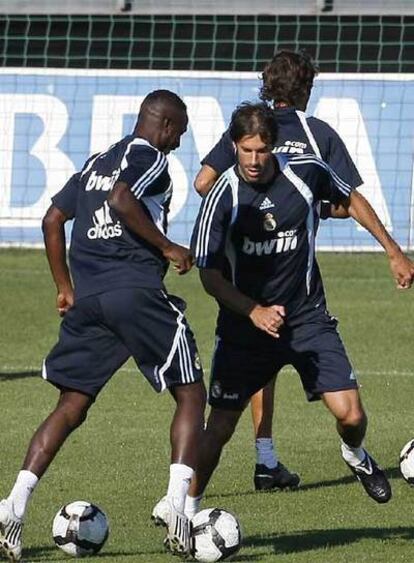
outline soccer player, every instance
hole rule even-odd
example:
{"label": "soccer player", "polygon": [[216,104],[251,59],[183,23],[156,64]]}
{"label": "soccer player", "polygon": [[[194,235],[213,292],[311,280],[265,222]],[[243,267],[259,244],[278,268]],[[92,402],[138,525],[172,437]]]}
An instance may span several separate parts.
{"label": "soccer player", "polygon": [[[314,117],[307,117],[304,112],[308,103],[317,69],[312,60],[306,53],[283,50],[276,54],[266,66],[262,74],[261,99],[271,103],[278,121],[279,131],[275,151],[281,154],[297,154],[312,153],[323,159],[343,180],[353,188],[357,188],[362,184],[362,180],[341,138],[327,123]],[[275,387],[274,377],[264,389],[253,395],[251,402],[256,451],[256,463],[254,481],[256,489],[295,488],[299,483],[298,475],[287,470],[278,459],[277,450],[272,438],[273,415]],[[351,215],[374,236],[384,248],[388,256],[392,274],[399,287],[406,287],[414,270],[413,265],[404,255],[398,246],[388,234],[369,203],[362,194],[354,189],[346,202],[333,205],[322,202],[320,210],[321,218],[333,217],[345,218]],[[202,166],[195,180],[195,187],[200,195],[205,196],[222,172],[235,163],[235,149],[227,130],[219,142],[202,161]]]}
{"label": "soccer player", "polygon": [[291,156],[272,152],[277,138],[277,120],[273,111],[263,104],[244,104],[233,113],[229,133],[236,147],[238,163],[224,173],[203,201],[192,236],[192,247],[205,291],[217,300],[219,308],[216,330],[216,344],[212,365],[209,399],[211,407],[197,469],[186,502],[186,514],[190,516],[197,512],[204,490],[219,460],[223,446],[231,437],[242,413],[253,394],[266,385],[283,366],[291,363],[298,372],[309,401],[322,399],[335,418],[345,461],[362,484],[369,496],[379,503],[386,503],[391,497],[391,488],[385,475],[362,444],[366,432],[367,418],[361,403],[356,378],[337,330],[337,320],[328,313],[322,281],[315,255],[315,236],[318,218],[316,209],[322,199],[352,207],[351,188],[322,161],[312,155]]}
{"label": "soccer player", "polygon": [[[167,527],[166,545],[173,552],[186,555],[189,546],[188,522],[183,513],[185,499],[195,466],[204,423],[205,389],[195,341],[184,316],[185,302],[167,293],[162,280],[170,261],[178,274],[184,274],[193,266],[189,250],[169,240],[166,235],[168,207],[173,193],[166,155],[178,147],[188,124],[186,106],[176,94],[167,90],[157,90],[146,96],[141,106],[134,132],[109,148],[87,160],[82,170],[71,178],[59,193],[52,198],[52,203],[43,220],[45,244],[52,275],[57,287],[57,309],[63,317],[58,341],[44,362],[43,377],[60,390],[57,406],[35,432],[10,495],[0,503],[0,546],[12,562],[21,558],[21,531],[27,503],[38,482],[71,432],[81,425],[102,388],[131,355],[156,392],[169,389],[177,405],[170,430],[172,449],[168,493],[154,508],[153,519]],[[70,266],[74,287],[66,263],[64,225],[70,219],[74,219],[70,251]]]}

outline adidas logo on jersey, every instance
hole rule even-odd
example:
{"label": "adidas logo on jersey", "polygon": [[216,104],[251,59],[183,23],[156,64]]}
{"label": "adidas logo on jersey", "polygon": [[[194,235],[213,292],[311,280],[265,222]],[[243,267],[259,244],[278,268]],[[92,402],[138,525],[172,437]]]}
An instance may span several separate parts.
{"label": "adidas logo on jersey", "polygon": [[110,214],[110,209],[106,200],[103,206],[95,211],[92,219],[95,226],[88,229],[87,234],[88,238],[92,240],[101,239],[108,239],[122,236],[122,227],[118,220],[115,224]]}
{"label": "adidas logo on jersey", "polygon": [[262,202],[259,207],[260,210],[264,210],[269,209],[274,207],[274,205],[268,197],[265,197],[265,198]]}

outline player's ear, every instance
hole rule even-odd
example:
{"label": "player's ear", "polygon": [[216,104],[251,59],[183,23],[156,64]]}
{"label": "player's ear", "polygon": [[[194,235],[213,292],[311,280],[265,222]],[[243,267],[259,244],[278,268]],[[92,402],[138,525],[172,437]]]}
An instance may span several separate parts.
{"label": "player's ear", "polygon": [[163,130],[168,131],[171,126],[172,120],[168,117],[164,117],[162,121]]}

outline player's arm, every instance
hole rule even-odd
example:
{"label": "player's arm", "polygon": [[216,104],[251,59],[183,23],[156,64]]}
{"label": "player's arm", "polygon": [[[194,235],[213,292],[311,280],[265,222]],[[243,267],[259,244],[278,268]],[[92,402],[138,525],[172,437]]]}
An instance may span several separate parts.
{"label": "player's arm", "polygon": [[117,182],[108,197],[108,204],[112,208],[127,227],[133,232],[161,251],[165,258],[174,264],[174,269],[180,274],[184,274],[190,270],[192,266],[192,258],[189,249],[170,241],[156,226],[148,217],[143,209],[142,205],[131,192],[129,185],[124,182]]}
{"label": "player's arm", "polygon": [[[398,288],[405,289],[410,288],[414,280],[414,265],[408,257],[406,257],[397,243],[389,234],[380,220],[372,207],[363,195],[341,179],[329,166],[319,161],[318,166],[325,169],[329,176],[329,181],[323,184],[322,191],[326,191],[330,193],[321,199],[328,199],[335,204],[340,203],[354,219],[370,233],[381,245],[384,249],[388,257],[391,271]],[[321,172],[322,178],[325,173]]]}
{"label": "player's arm", "polygon": [[219,175],[214,168],[207,164],[203,164],[196,177],[194,182],[194,186],[198,194],[203,197],[208,193],[216,181],[218,179]]}
{"label": "player's arm", "polygon": [[[344,142],[335,130],[326,123],[314,118],[309,118],[309,124],[315,133],[319,129],[317,136],[322,147],[323,159],[336,174],[344,181],[354,189],[362,185],[363,181],[355,164],[352,159]],[[321,211],[320,215],[322,219],[330,218],[341,219],[345,219],[350,217],[347,207],[338,202],[331,204],[328,202],[322,202]]]}
{"label": "player's arm", "polygon": [[59,315],[63,316],[70,308],[74,302],[74,296],[73,287],[66,259],[66,250],[65,223],[69,220],[75,217],[79,187],[81,179],[81,173],[77,173],[72,176],[61,190],[52,197],[52,204],[47,211],[42,221],[42,228],[47,256],[52,275],[57,289],[57,295],[56,304]]}
{"label": "player's arm", "polygon": [[56,304],[59,315],[63,316],[73,304],[74,301],[73,288],[66,259],[66,241],[64,225],[68,218],[63,212],[54,205],[51,205],[44,216],[42,223],[42,228],[47,256],[50,268],[57,290],[57,295]]}
{"label": "player's arm", "polygon": [[194,184],[195,189],[200,196],[202,197],[206,196],[216,181],[223,172],[235,164],[236,160],[234,147],[228,132],[227,130],[212,149],[204,158],[201,162],[202,166],[195,179]]}
{"label": "player's arm", "polygon": [[243,293],[234,285],[224,278],[222,271],[222,267],[225,262],[225,250],[227,237],[231,228],[231,218],[233,203],[232,191],[230,185],[222,184],[216,184],[203,201],[196,221],[191,240],[191,244],[203,286],[208,294],[212,295],[217,301],[238,314],[249,317],[256,327],[278,338],[277,329],[283,324],[284,308],[276,305],[268,307],[263,307],[252,299]]}
{"label": "player's arm", "polygon": [[131,145],[124,155],[118,180],[109,194],[107,201],[109,205],[128,228],[134,233],[159,250],[167,260],[173,263],[175,270],[180,274],[184,274],[190,270],[193,262],[190,251],[186,248],[170,241],[148,216],[140,199],[145,197],[164,196],[166,183],[171,181],[168,172],[168,162],[165,155],[153,148]]}
{"label": "player's arm", "polygon": [[411,287],[414,280],[414,264],[402,251],[398,244],[390,235],[387,231],[370,204],[360,192],[353,190],[350,195],[349,198],[342,202],[342,205],[354,219],[370,233],[381,245],[384,249],[388,257],[391,272],[396,282],[398,288],[407,289]]}
{"label": "player's arm", "polygon": [[331,203],[328,201],[322,201],[321,206],[320,215],[321,219],[335,218],[336,219],[346,219],[350,217],[349,213],[347,208],[340,203],[336,205]]}
{"label": "player's arm", "polygon": [[262,306],[244,294],[235,286],[223,277],[221,271],[214,269],[200,269],[200,277],[205,291],[226,307],[240,315],[248,317],[257,328],[276,338],[279,337],[278,330],[284,323],[285,310],[283,306],[276,305],[268,306]]}

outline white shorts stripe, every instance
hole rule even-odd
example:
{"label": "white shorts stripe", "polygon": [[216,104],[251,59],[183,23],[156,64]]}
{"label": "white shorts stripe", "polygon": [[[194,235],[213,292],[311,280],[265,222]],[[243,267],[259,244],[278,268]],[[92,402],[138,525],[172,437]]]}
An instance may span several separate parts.
{"label": "white shorts stripe", "polygon": [[169,301],[168,297],[162,290],[161,293],[165,298],[174,311],[178,312],[177,321],[177,329],[176,333],[174,337],[173,343],[165,363],[158,370],[158,375],[161,381],[161,391],[165,390],[166,386],[164,376],[164,374],[171,364],[178,347],[182,331],[185,329],[185,325],[183,325],[182,320],[184,318],[184,314],[176,307]]}
{"label": "white shorts stripe", "polygon": [[[174,339],[172,348],[164,365],[159,369],[158,374],[161,379],[166,371],[170,366],[176,352],[178,352],[178,356],[181,374],[181,381],[184,383],[190,383],[195,380],[193,370],[190,350],[186,336],[186,324],[184,320],[184,313],[181,311],[169,300],[167,295],[162,291],[161,293],[166,299],[171,308],[177,313],[177,330]],[[163,380],[164,386],[165,390],[165,382]]]}
{"label": "white shorts stripe", "polygon": [[182,336],[182,344],[184,351],[185,356],[187,360],[187,382],[189,383],[194,382],[193,364],[191,356],[190,348],[187,339],[185,330],[184,329]]}

